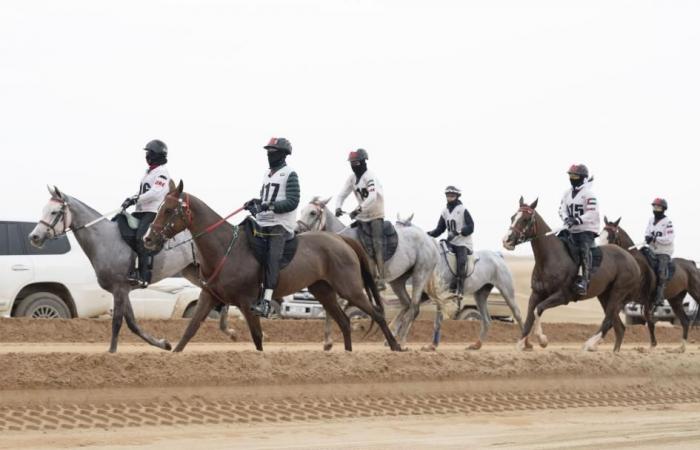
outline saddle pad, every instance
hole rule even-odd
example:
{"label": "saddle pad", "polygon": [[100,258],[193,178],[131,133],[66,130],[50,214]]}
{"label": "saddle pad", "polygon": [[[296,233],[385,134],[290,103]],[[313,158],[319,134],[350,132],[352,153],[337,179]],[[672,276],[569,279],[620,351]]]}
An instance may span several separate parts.
{"label": "saddle pad", "polygon": [[[574,263],[578,266],[581,264],[578,248],[573,241],[573,239],[569,233],[562,232],[557,236],[564,244],[568,252]],[[592,262],[592,266],[590,269],[591,276],[595,273],[602,263],[603,257],[602,249],[596,246],[591,248]]]}
{"label": "saddle pad", "polygon": [[139,220],[130,215],[128,216],[122,213],[113,216],[112,221],[117,223],[118,228],[121,236],[123,240],[132,250],[137,251],[136,240],[136,236],[137,232],[135,228],[132,228],[128,222],[128,217],[131,216],[134,220]]}
{"label": "saddle pad", "polygon": [[[650,266],[653,270],[654,274],[658,273],[658,259],[655,253],[650,248],[645,246],[640,249],[640,252],[643,254]],[[672,257],[668,268],[668,280],[672,279],[675,273],[676,269],[676,265]]]}
{"label": "saddle pad", "polygon": [[[263,236],[258,235],[261,231],[260,226],[253,220],[248,218],[241,223],[242,228],[248,235],[248,241],[251,245],[251,249],[253,252],[255,257],[261,266],[265,267],[265,256],[267,252],[268,240]],[[280,261],[280,270],[284,269],[293,259],[298,247],[298,239],[296,235],[292,235],[294,237],[286,241],[282,257]]]}
{"label": "saddle pad", "polygon": [[[449,249],[449,245],[445,240],[441,240],[440,244],[443,250],[442,254],[447,263],[450,270],[453,276],[456,276],[457,272],[456,254]],[[475,269],[475,265],[479,262],[480,258],[476,257],[474,253],[468,255],[467,265],[468,269],[467,278],[472,275]]]}
{"label": "saddle pad", "polygon": [[[394,255],[398,246],[398,235],[393,225],[388,221],[384,221],[383,226],[383,246],[384,260],[385,262],[391,259]],[[374,260],[375,254],[371,234],[365,232],[361,226],[356,226],[361,244],[369,256]]]}

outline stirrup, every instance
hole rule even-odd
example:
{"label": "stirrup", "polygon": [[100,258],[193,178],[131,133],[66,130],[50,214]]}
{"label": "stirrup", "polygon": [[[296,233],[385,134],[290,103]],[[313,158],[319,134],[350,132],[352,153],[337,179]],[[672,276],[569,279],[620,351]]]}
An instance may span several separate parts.
{"label": "stirrup", "polygon": [[261,298],[254,304],[250,306],[250,311],[257,316],[265,318],[269,317],[271,310],[271,301]]}
{"label": "stirrup", "polygon": [[583,277],[579,277],[574,283],[574,287],[577,294],[581,296],[586,295],[587,293],[588,284]]}

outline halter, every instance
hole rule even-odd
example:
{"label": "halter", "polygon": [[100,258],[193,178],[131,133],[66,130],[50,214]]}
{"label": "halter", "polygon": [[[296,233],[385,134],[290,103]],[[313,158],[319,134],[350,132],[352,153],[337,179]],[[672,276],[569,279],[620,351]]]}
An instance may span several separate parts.
{"label": "halter", "polygon": [[326,223],[326,217],[323,204],[322,206],[318,201],[313,201],[308,204],[313,205],[318,213],[315,217],[313,221],[309,224],[302,220],[297,220],[297,224],[301,227],[303,227],[302,231],[314,231],[314,227],[318,222],[319,224],[318,230],[324,230]]}
{"label": "halter", "polygon": [[[526,205],[519,207],[518,212],[530,213],[531,217],[529,221],[523,229],[519,229],[512,225],[510,226],[510,230],[518,234],[518,237],[514,245],[516,246],[533,240],[537,238],[537,226],[535,213],[534,209]],[[527,235],[531,228],[533,231],[532,237],[528,237]]]}
{"label": "halter", "polygon": [[[53,221],[50,223],[42,219],[38,222],[44,225],[51,230],[52,234],[51,239],[56,239],[66,234],[70,230],[69,221],[69,217],[70,211],[66,202],[58,199],[53,198],[49,200],[52,202],[58,203],[62,206],[54,217]],[[58,234],[55,228],[60,221],[64,222],[63,223],[63,229],[62,233]]]}

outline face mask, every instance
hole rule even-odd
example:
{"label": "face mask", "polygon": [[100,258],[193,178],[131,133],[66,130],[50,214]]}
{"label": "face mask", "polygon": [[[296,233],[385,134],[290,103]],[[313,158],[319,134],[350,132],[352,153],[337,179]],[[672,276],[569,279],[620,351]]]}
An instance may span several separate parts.
{"label": "face mask", "polygon": [[365,172],[367,170],[366,161],[360,161],[360,163],[358,164],[352,164],[351,162],[351,168],[354,173],[358,178],[362,176]]}
{"label": "face mask", "polygon": [[281,166],[285,162],[286,156],[285,152],[279,151],[275,151],[271,152],[268,152],[267,156],[270,169],[275,168]]}
{"label": "face mask", "polygon": [[654,216],[656,220],[660,220],[661,219],[665,216],[664,211],[653,211]]}
{"label": "face mask", "polygon": [[574,177],[570,177],[570,181],[571,185],[573,188],[577,188],[581,186],[582,185],[584,180],[582,176],[581,178],[580,176],[575,178]]}

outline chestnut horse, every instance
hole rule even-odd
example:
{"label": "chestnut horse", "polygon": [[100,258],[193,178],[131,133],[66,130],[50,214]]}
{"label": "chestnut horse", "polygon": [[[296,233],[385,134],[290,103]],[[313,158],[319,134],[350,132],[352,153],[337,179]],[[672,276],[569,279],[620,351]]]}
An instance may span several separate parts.
{"label": "chestnut horse", "polygon": [[[262,332],[259,318],[251,313],[250,306],[260,294],[262,275],[261,267],[251,248],[252,233],[250,219],[237,226],[230,225],[202,201],[192,195],[183,192],[183,182],[171,190],[164,200],[144,239],[147,248],[156,249],[173,236],[187,229],[193,234],[200,257],[200,273],[203,288],[194,314],[174,352],[182,351],[214,306],[220,303],[238,306],[247,321],[256,349],[262,351]],[[333,234],[314,232],[300,236],[295,258],[280,273],[278,286],[273,293],[276,299],[308,287],[338,324],[344,337],[345,349],[351,352],[350,321],[338,304],[338,295],[368,314],[383,331],[391,350],[398,351],[400,347],[386,324],[380,297],[371,273],[368,259],[359,244]]]}
{"label": "chestnut horse", "polygon": [[537,200],[528,206],[521,197],[518,211],[511,219],[511,226],[502,243],[506,249],[512,250],[519,244],[530,242],[535,256],[535,266],[532,273],[531,284],[532,291],[529,301],[527,315],[522,335],[517,347],[520,350],[532,348],[528,341],[528,337],[533,330],[542,348],[547,346],[547,338],[542,332],[540,320],[544,311],[550,308],[597,296],[605,313],[605,317],[598,332],[585,343],[584,350],[593,351],[612,326],[616,335],[614,351],[619,351],[623,339],[625,328],[619,316],[621,309],[627,302],[636,300],[639,290],[638,281],[641,273],[638,264],[628,252],[618,247],[609,245],[602,246],[603,259],[600,266],[591,277],[587,294],[582,297],[577,295],[571,287],[579,269],[569,254],[564,243],[552,233],[542,217],[536,212]]}
{"label": "chestnut horse", "polygon": [[[644,315],[649,330],[651,347],[655,347],[657,343],[653,318],[653,304],[655,299],[656,285],[656,274],[645,256],[636,247],[633,241],[624,229],[619,226],[621,218],[616,221],[609,221],[605,218],[605,226],[601,235],[601,241],[628,249],[640,267],[641,273],[639,281],[640,291],[639,303],[643,306]],[[700,272],[693,261],[680,258],[672,258],[675,265],[675,272],[672,278],[668,281],[664,291],[664,298],[667,299],[682,327],[682,338],[680,352],[684,352],[686,347],[689,329],[689,321],[683,309],[683,301],[688,292],[694,300],[700,304]]]}

